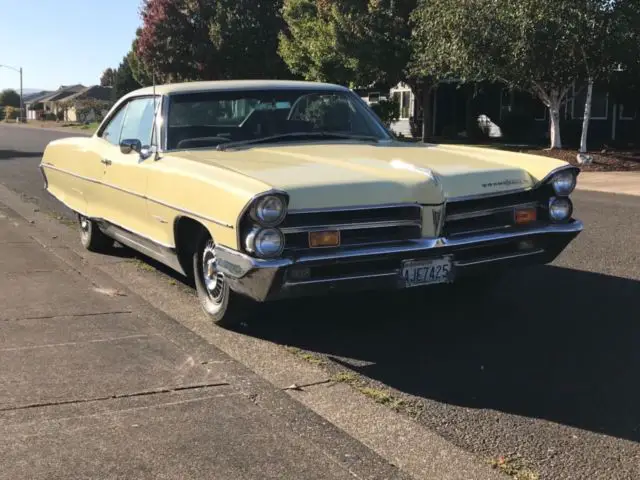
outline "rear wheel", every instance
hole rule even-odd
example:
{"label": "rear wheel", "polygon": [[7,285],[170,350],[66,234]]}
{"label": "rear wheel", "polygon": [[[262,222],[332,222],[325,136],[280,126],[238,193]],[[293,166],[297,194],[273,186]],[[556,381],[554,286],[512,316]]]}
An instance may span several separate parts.
{"label": "rear wheel", "polygon": [[216,324],[225,327],[236,326],[246,320],[255,304],[249,299],[231,290],[223,274],[217,270],[215,251],[215,244],[213,240],[207,233],[203,233],[193,255],[193,275],[197,293],[203,309]]}
{"label": "rear wheel", "polygon": [[78,214],[78,219],[81,243],[87,250],[98,253],[101,253],[106,251],[113,247],[114,241],[102,232],[96,222],[82,215]]}

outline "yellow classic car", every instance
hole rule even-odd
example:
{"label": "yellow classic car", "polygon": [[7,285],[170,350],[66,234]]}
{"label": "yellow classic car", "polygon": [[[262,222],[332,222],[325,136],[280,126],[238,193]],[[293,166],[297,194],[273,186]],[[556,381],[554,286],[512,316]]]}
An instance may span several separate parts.
{"label": "yellow classic car", "polygon": [[66,138],[50,142],[40,163],[47,191],[78,214],[81,243],[91,251],[105,251],[117,241],[163,263],[193,279],[203,308],[217,324],[240,322],[257,302],[338,291],[408,288],[458,282],[518,266],[551,262],[584,227],[573,216],[571,195],[580,170],[564,162],[541,157],[466,146],[417,144],[397,141],[371,109],[351,90],[337,85],[288,81],[220,81],[183,83],[142,88],[123,97],[115,105],[92,137]]}

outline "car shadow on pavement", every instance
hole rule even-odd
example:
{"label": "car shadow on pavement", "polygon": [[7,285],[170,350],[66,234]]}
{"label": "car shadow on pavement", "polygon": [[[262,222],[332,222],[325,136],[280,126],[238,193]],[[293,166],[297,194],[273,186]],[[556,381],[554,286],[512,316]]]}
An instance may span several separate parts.
{"label": "car shadow on pavement", "polygon": [[25,158],[42,157],[42,152],[25,152],[21,151],[0,149],[0,160],[8,160],[20,158]]}
{"label": "car shadow on pavement", "polygon": [[455,290],[407,292],[327,299],[302,300],[269,307],[269,320],[251,322],[246,333],[281,344],[298,347],[326,355],[342,365],[403,392],[420,397],[471,408],[486,408],[533,418],[538,418],[631,440],[640,441],[640,286],[639,281],[551,266],[541,266],[510,274],[488,295],[475,297],[459,294]]}

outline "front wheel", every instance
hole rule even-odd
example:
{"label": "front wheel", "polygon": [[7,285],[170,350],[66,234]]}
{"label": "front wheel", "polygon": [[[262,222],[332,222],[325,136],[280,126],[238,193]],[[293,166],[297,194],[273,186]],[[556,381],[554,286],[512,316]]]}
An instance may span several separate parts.
{"label": "front wheel", "polygon": [[102,232],[96,222],[82,215],[78,214],[78,219],[81,243],[85,249],[93,252],[100,253],[107,251],[109,248],[113,247],[114,241]]}
{"label": "front wheel", "polygon": [[204,234],[200,239],[193,255],[193,271],[196,290],[203,309],[217,325],[225,327],[237,326],[247,318],[252,310],[253,302],[249,299],[236,293],[230,289],[223,274],[217,270],[215,251],[215,244],[208,234]]}

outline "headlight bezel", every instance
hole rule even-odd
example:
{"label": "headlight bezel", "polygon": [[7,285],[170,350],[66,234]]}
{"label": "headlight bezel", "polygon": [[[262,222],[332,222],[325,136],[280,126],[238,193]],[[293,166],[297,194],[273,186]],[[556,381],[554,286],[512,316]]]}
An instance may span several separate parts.
{"label": "headlight bezel", "polygon": [[[284,222],[288,212],[289,196],[286,192],[272,189],[256,195],[245,205],[239,217],[236,225],[238,246],[240,250],[254,257],[262,259],[271,259],[282,255],[284,251],[286,242],[286,237],[279,227]],[[281,245],[278,251],[269,252],[259,251],[256,247],[256,238],[259,234],[264,235],[263,230],[275,229],[281,241]],[[276,218],[266,221],[257,213],[261,202],[268,201],[269,197],[275,197],[281,201],[282,209],[281,214]]]}
{"label": "headlight bezel", "polygon": [[[274,193],[269,193],[256,198],[253,202],[249,210],[249,214],[252,220],[264,227],[274,227],[283,222],[287,214],[287,200],[283,195]],[[276,218],[269,220],[264,218],[264,212],[261,216],[260,209],[267,203],[276,200],[280,203],[281,207],[280,213]]]}
{"label": "headlight bezel", "polygon": [[[245,237],[244,246],[247,252],[260,258],[274,258],[280,256],[284,250],[285,244],[285,237],[281,230],[273,227],[263,227],[255,225]],[[259,248],[259,244],[260,238],[270,233],[275,234],[280,240],[280,244],[277,250],[266,252]]]}
{"label": "headlight bezel", "polygon": [[[579,169],[572,167],[566,167],[553,173],[548,179],[548,183],[557,197],[567,197],[572,194],[576,187]],[[558,185],[558,181],[563,179],[567,180],[570,176],[570,183],[568,188],[560,188]]]}
{"label": "headlight bezel", "polygon": [[[553,223],[565,223],[571,220],[573,213],[573,204],[571,200],[567,197],[558,197],[554,196],[549,199],[547,208],[548,210],[549,220]],[[559,203],[566,203],[567,209],[567,215],[560,219],[554,218],[552,214],[552,209],[554,205]]]}

